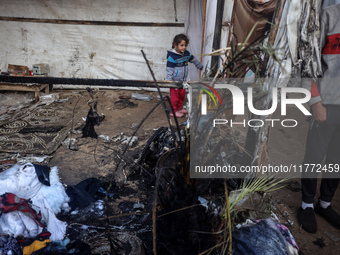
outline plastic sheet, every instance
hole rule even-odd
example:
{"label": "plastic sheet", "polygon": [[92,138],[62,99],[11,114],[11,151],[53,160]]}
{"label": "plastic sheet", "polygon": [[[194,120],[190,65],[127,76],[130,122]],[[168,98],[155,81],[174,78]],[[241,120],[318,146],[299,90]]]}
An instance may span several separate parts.
{"label": "plastic sheet", "polygon": [[[191,0],[177,1],[175,11],[173,1],[147,1],[137,0],[115,1],[81,1],[77,0],[71,1],[61,0],[57,3],[51,0],[41,1],[28,0],[24,1],[12,0],[2,0],[0,8],[0,16],[53,20],[70,20],[108,22],[126,22],[175,23],[184,23],[186,27],[178,26],[127,26],[62,24],[0,21],[0,36],[11,39],[3,40],[0,46],[0,69],[7,70],[7,64],[27,65],[31,69],[33,64],[42,63],[48,63],[50,67],[50,76],[61,77],[76,77],[118,79],[150,80],[150,74],[141,54],[140,49],[144,50],[154,71],[157,80],[165,80],[166,50],[170,48],[174,36],[179,33],[187,33],[191,40],[189,51],[200,59],[202,39],[204,0]],[[204,47],[203,53],[211,53],[215,26],[215,17],[217,0],[207,0]],[[226,0],[224,8],[224,22],[230,22],[233,0]],[[228,27],[222,27],[221,48],[227,45]],[[195,67],[190,72],[190,81],[198,80],[198,72]],[[204,65],[210,66],[212,56],[204,56],[202,61]]]}
{"label": "plastic sheet", "polygon": [[[232,236],[233,234],[232,244],[233,250],[232,254],[235,255],[245,255],[243,254],[252,255],[264,254],[277,255],[298,254],[298,249],[293,247],[293,245],[286,238],[277,226],[275,222],[270,219],[261,220],[255,224],[247,225],[237,230],[233,231]],[[289,237],[291,236],[289,232]],[[295,244],[295,240],[293,243]]]}
{"label": "plastic sheet", "polygon": [[47,229],[51,234],[51,241],[63,239],[66,232],[66,223],[58,220],[55,215],[63,210],[68,212],[69,208],[68,203],[69,199],[62,184],[60,182],[57,167],[52,167],[50,173],[50,186],[43,185],[39,180],[35,170],[34,165],[30,163],[27,163],[23,165],[18,164],[8,169],[0,174],[0,195],[6,193],[12,193],[17,195],[18,197],[31,200],[33,207],[37,212],[41,211],[42,219],[47,225]]}
{"label": "plastic sheet", "polygon": [[[165,73],[166,51],[170,46],[174,35],[184,32],[184,27],[168,26],[128,26],[96,25],[62,24],[0,21],[0,34],[2,38],[11,38],[1,42],[0,49],[0,69],[6,71],[9,64],[25,65],[32,69],[33,64],[46,63],[50,66],[50,76],[60,77],[121,79],[150,80],[150,75],[140,50],[144,49],[151,64],[158,80],[165,80]],[[176,23],[173,1],[144,1],[138,0],[116,1],[95,1],[89,0],[81,1],[77,0],[71,1],[62,0],[57,3],[53,1],[36,1],[32,0],[22,1],[5,0],[1,2],[0,11],[0,16],[45,19],[70,20],[107,22],[127,22]],[[177,13],[178,23],[184,23],[187,7],[189,0],[177,1]]]}

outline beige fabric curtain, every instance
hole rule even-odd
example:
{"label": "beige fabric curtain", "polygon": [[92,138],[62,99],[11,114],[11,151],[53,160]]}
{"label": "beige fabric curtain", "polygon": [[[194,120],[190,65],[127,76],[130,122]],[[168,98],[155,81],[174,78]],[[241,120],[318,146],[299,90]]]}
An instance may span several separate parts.
{"label": "beige fabric curtain", "polygon": [[245,42],[248,35],[257,21],[262,20],[257,24],[256,28],[252,34],[248,43],[252,42],[261,37],[270,27],[266,21],[270,21],[276,6],[276,0],[270,0],[266,2],[262,1],[250,0],[238,0],[235,9],[235,15],[233,28],[234,38],[235,43],[240,43]]}

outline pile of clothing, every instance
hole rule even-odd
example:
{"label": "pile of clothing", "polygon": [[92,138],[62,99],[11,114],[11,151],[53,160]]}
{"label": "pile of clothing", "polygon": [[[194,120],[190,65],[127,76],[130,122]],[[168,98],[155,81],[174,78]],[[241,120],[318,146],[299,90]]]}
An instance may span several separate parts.
{"label": "pile of clothing", "polygon": [[[68,204],[69,198],[64,187],[59,179],[57,166],[51,168],[30,163],[18,164],[0,173],[0,233],[3,238],[2,243],[4,244],[0,248],[4,251],[6,244],[13,243],[13,238],[21,237],[28,238],[34,238],[38,237],[44,233],[43,236],[48,236],[48,241],[59,241],[65,238],[67,223],[57,219],[56,215],[62,211],[68,212],[70,208]],[[16,247],[14,244],[10,247]]]}

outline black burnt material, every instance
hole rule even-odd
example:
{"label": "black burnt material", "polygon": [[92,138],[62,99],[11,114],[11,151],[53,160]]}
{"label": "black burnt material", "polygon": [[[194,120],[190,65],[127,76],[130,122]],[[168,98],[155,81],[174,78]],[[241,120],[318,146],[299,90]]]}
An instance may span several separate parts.
{"label": "black burnt material", "polygon": [[94,128],[95,125],[99,126],[100,122],[100,118],[97,112],[93,110],[92,106],[88,112],[85,125],[82,130],[83,137],[88,137],[97,138],[98,136]]}
{"label": "black burnt material", "polygon": [[[157,164],[156,175],[162,170],[158,191],[158,201],[160,210],[157,213],[158,217],[157,222],[157,254],[169,255],[182,254],[199,254],[215,246],[218,236],[213,234],[218,227],[220,221],[219,217],[214,215],[204,207],[199,205],[197,192],[194,185],[188,184],[181,171],[182,162],[181,155],[175,150],[170,150],[161,156]],[[216,250],[209,254],[218,254]],[[168,215],[162,216],[164,214]]]}
{"label": "black burnt material", "polygon": [[[130,80],[108,79],[97,79],[75,78],[49,77],[22,76],[14,76],[0,75],[0,82],[19,83],[30,83],[49,84],[54,85],[52,84],[71,85],[79,85],[102,86],[126,87],[156,87],[153,83],[149,81],[135,80]],[[166,84],[161,84],[161,87],[178,88],[182,88],[181,84],[176,85],[170,84],[164,83]]]}
{"label": "black burnt material", "polygon": [[104,116],[99,116],[97,112],[97,103],[98,99],[96,98],[95,97],[94,93],[91,88],[87,87],[86,89],[89,93],[92,99],[88,104],[89,104],[90,108],[88,112],[85,125],[82,130],[83,137],[88,137],[97,138],[98,136],[94,128],[95,125],[99,126],[100,122],[106,117]]}

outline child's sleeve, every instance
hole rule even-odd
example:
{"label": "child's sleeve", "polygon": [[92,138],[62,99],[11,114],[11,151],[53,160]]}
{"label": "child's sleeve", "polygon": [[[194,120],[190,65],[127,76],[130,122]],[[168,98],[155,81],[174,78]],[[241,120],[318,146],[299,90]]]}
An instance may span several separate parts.
{"label": "child's sleeve", "polygon": [[203,69],[203,65],[199,62],[199,60],[192,55],[191,56],[191,57],[189,61],[195,65],[198,69],[202,70]]}

